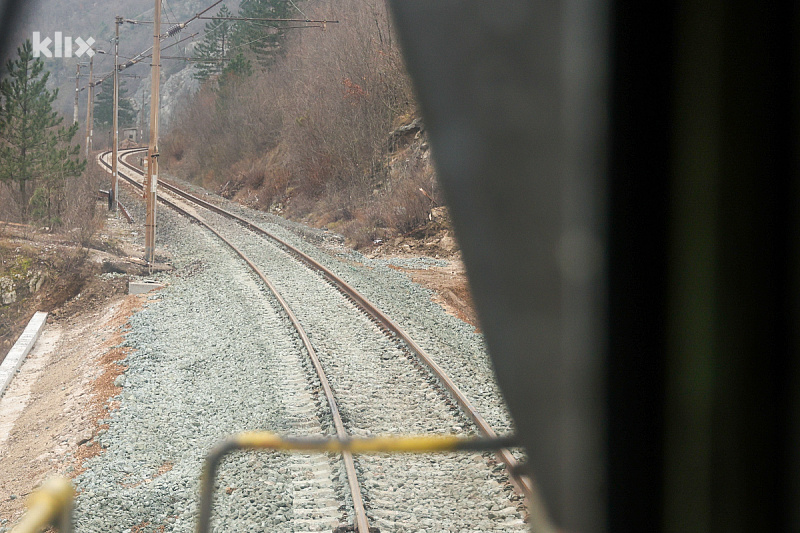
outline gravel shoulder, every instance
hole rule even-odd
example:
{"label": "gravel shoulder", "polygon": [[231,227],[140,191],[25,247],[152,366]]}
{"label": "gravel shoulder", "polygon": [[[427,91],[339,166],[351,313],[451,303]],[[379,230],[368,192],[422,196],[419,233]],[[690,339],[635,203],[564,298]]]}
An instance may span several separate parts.
{"label": "gravel shoulder", "polygon": [[122,328],[140,304],[138,297],[125,296],[119,289],[102,302],[66,320],[50,317],[41,337],[8,390],[0,400],[0,515],[0,530],[14,522],[23,512],[25,496],[47,477],[55,473],[74,477],[82,468],[83,460],[97,452],[89,442],[101,428],[97,422],[115,407],[109,400],[118,393],[112,382],[123,369],[115,363],[122,355],[117,347],[122,339]]}

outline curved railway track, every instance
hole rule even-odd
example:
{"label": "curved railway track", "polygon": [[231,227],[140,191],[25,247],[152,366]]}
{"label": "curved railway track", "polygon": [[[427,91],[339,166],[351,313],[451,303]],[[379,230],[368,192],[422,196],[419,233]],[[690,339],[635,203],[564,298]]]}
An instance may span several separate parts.
{"label": "curved railway track", "polygon": [[[167,205],[199,223],[231,248],[252,270],[265,284],[276,298],[296,330],[311,360],[325,395],[335,427],[338,439],[347,439],[347,434],[334,395],[318,357],[305,330],[292,310],[271,281],[245,254],[202,218],[162,196],[158,198]],[[357,533],[369,533],[370,529],[362,497],[352,453],[343,452],[342,457],[344,464],[351,496],[353,503]],[[210,522],[211,506],[203,506],[201,510],[200,524]],[[141,188],[141,184],[120,173],[123,178],[130,183]],[[103,159],[106,154],[101,154],[101,161],[104,165],[109,166]],[[131,165],[124,163],[129,169],[138,170]],[[138,150],[125,151],[125,154],[134,153]]]}
{"label": "curved railway track", "polygon": [[[169,192],[221,216],[234,221],[273,243],[322,277],[363,313],[397,344],[413,354],[447,391],[460,407],[462,412],[470,418],[483,436],[495,439],[496,433],[465,395],[430,356],[397,324],[362,295],[329,269],[284,240],[243,218],[182,190],[176,186],[160,180],[160,185]],[[197,221],[233,249],[235,253],[247,263],[276,297],[298,332],[309,355],[325,394],[334,421],[337,437],[344,439],[347,435],[332,390],[315,351],[295,314],[280,294],[275,286],[251,260],[231,242],[196,213],[159,194],[159,200],[181,213]],[[356,531],[367,533],[369,528],[352,456],[346,453],[343,457],[354,508]],[[531,479],[520,474],[517,461],[508,449],[498,451],[498,459],[506,465],[510,480],[517,490],[534,503],[538,500]],[[127,170],[141,176],[143,172],[125,161],[123,157],[144,150],[136,149],[122,152],[119,160]],[[120,171],[120,176],[133,186],[141,190],[143,186],[137,180]],[[101,155],[100,160],[103,165],[110,166],[105,159],[108,153]]]}

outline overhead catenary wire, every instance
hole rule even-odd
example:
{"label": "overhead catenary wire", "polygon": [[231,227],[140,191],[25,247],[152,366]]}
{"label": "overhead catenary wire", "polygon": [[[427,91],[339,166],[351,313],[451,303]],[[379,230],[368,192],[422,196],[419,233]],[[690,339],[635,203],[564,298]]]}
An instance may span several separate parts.
{"label": "overhead catenary wire", "polygon": [[[162,52],[166,50],[183,42],[193,38],[200,34],[196,32],[183,38],[173,43],[166,46],[159,48]],[[152,57],[152,52],[140,58],[140,60]]]}
{"label": "overhead catenary wire", "polygon": [[225,20],[238,21],[261,22],[278,22],[323,23],[330,23],[334,24],[340,22],[337,20],[332,20],[322,19],[318,20],[308,19],[288,19],[266,18],[235,17],[219,17],[215,16],[205,17],[199,16],[198,19],[205,20]]}
{"label": "overhead catenary wire", "polygon": [[[223,1],[224,0],[218,0],[186,21],[172,26],[168,29],[166,33],[161,35],[160,41],[162,41],[169,37],[173,36],[185,28],[188,24],[197,19],[204,13],[211,9]],[[138,54],[131,60],[125,64],[123,68],[128,68],[148,57],[153,57],[150,55],[145,55],[153,50],[153,46],[151,46]]]}
{"label": "overhead catenary wire", "polygon": [[[292,29],[321,28],[324,30],[327,23],[339,23],[338,20],[331,21],[325,20],[297,19],[269,19],[238,17],[205,17],[199,16],[196,18],[204,20],[243,21],[252,23],[257,26],[272,28],[283,30]],[[271,34],[263,37],[258,38],[239,44],[228,49],[228,54],[230,52],[257,42],[272,38]],[[300,22],[306,24],[298,26],[285,26],[262,24],[258,24],[254,21],[291,22]],[[173,57],[170,59],[182,59],[191,60],[203,63],[220,62],[220,60],[212,58],[187,58]],[[206,32],[204,35],[209,35],[223,28],[221,25]],[[222,62],[231,60],[228,58],[221,58]]]}
{"label": "overhead catenary wire", "polygon": [[[270,35],[262,37],[245,42],[229,48],[228,52],[250,45],[250,44],[271,38],[273,37]],[[281,28],[284,29],[293,29],[316,28],[322,28],[325,26],[317,25],[306,25],[302,26],[293,26]],[[198,58],[199,61],[210,61],[212,59]]]}
{"label": "overhead catenary wire", "polygon": [[185,56],[161,56],[161,59],[184,60],[188,61],[205,62],[221,62],[230,61],[230,58],[200,58]]}
{"label": "overhead catenary wire", "polygon": [[[245,42],[229,48],[228,52],[247,46],[251,44],[271,38],[273,36],[265,36]],[[285,29],[299,29],[311,27],[322,27],[320,26],[298,26],[294,27],[289,27]],[[214,59],[198,58],[199,61],[211,61]],[[230,59],[224,58],[225,61]]]}
{"label": "overhead catenary wire", "polygon": [[[300,26],[263,26],[282,29],[325,28],[325,24],[339,24],[338,20],[291,19],[258,18],[242,17],[228,17],[202,16],[224,0],[217,0],[184,22],[171,26],[161,37],[161,41],[178,33],[194,20],[220,20],[243,21],[247,22],[300,23],[305,24]],[[118,67],[120,71],[131,67],[145,59],[152,57],[152,46],[134,56]],[[268,36],[248,41],[230,49],[237,49],[268,38]],[[166,47],[160,48],[162,51],[181,42],[197,36],[199,31],[190,36],[175,42]],[[102,77],[94,83],[95,87],[113,75],[113,71]],[[138,21],[130,19],[121,19],[125,22],[135,24],[152,23],[152,21]],[[176,56],[168,56],[164,59],[184,59]],[[197,61],[212,61],[207,58],[198,58]],[[302,15],[306,15],[295,5]]]}
{"label": "overhead catenary wire", "polygon": [[309,28],[325,28],[324,24],[318,22],[316,23],[308,23],[307,25],[299,26],[289,26],[281,25],[274,23],[263,23],[251,22],[252,26],[263,28],[270,28],[280,30],[294,29]]}
{"label": "overhead catenary wire", "polygon": [[196,14],[185,23],[186,25],[194,20],[200,19],[202,15],[214,7],[222,2],[222,0],[218,0],[205,9]]}
{"label": "overhead catenary wire", "polygon": [[178,20],[169,4],[168,0],[162,0],[163,5],[164,3],[165,9],[164,16],[166,20],[169,25],[172,25],[173,23],[170,19],[169,13],[170,14],[174,17],[172,18]]}
{"label": "overhead catenary wire", "polygon": [[[325,28],[325,23],[339,23],[339,21],[300,19],[260,19],[250,18],[228,17],[197,17],[204,20],[218,20],[247,21],[253,23],[253,25],[261,27],[279,29],[283,30],[288,29],[321,28]],[[308,24],[301,26],[282,26],[275,24],[258,24],[255,22],[260,20],[278,22],[302,22]],[[209,35],[222,29],[224,29],[223,26],[219,26],[205,32],[204,35]],[[237,46],[237,48],[263,39],[259,38]]]}
{"label": "overhead catenary wire", "polygon": [[[160,48],[161,51],[166,50],[174,46],[192,38],[197,36],[200,32],[196,32],[164,47]],[[113,70],[99,77],[94,83],[95,86],[102,84],[102,82],[113,76]],[[137,60],[133,64],[137,63],[142,60],[152,57],[152,54],[146,54],[148,55],[141,56],[137,55],[130,61]],[[132,64],[124,63],[126,64],[120,65],[120,71],[133,65]],[[126,77],[132,77],[129,75],[122,75]]]}

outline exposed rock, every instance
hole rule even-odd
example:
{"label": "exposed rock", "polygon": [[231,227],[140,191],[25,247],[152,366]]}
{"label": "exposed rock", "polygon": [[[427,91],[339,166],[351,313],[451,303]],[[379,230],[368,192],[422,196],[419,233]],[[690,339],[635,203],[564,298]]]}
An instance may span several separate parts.
{"label": "exposed rock", "polygon": [[13,279],[9,277],[2,277],[0,280],[0,302],[4,305],[15,303],[17,299],[17,296],[14,284]]}
{"label": "exposed rock", "polygon": [[31,294],[35,294],[41,287],[45,279],[45,274],[40,271],[36,271],[38,272],[34,273],[28,283],[29,290]]}
{"label": "exposed rock", "polygon": [[[167,77],[162,74],[162,80],[160,96],[161,113],[160,118],[160,127],[166,130],[170,125],[181,102],[187,101],[199,88],[199,81],[193,77],[194,67],[190,65],[185,68]],[[138,112],[143,98],[146,106],[150,103],[150,83],[142,83],[130,99],[133,106]]]}
{"label": "exposed rock", "polygon": [[410,123],[396,129],[389,134],[389,151],[392,152],[401,147],[411,141],[405,143],[402,141],[408,137],[416,140],[424,131],[424,125],[421,118],[416,118]]}
{"label": "exposed rock", "polygon": [[91,429],[87,429],[79,434],[76,438],[76,445],[79,446],[88,442],[93,438],[93,433]]}

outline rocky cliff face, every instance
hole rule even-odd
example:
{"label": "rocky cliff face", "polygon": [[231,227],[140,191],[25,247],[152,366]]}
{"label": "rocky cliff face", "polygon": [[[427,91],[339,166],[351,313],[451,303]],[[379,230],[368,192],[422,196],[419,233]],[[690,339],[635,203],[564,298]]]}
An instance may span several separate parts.
{"label": "rocky cliff face", "polygon": [[[162,71],[160,86],[160,114],[159,131],[163,133],[169,129],[181,105],[189,101],[191,96],[199,89],[199,81],[193,77],[194,70],[191,64],[173,73],[167,74]],[[145,109],[145,140],[147,136],[149,118],[150,96],[150,85],[149,80],[144,80],[131,98],[134,108],[139,112],[143,100]]]}
{"label": "rocky cliff face", "polygon": [[30,269],[30,260],[23,258],[17,258],[18,260],[0,278],[0,306],[9,305],[15,303],[20,299],[35,294],[41,287],[45,279],[46,274],[39,270],[34,270]]}

